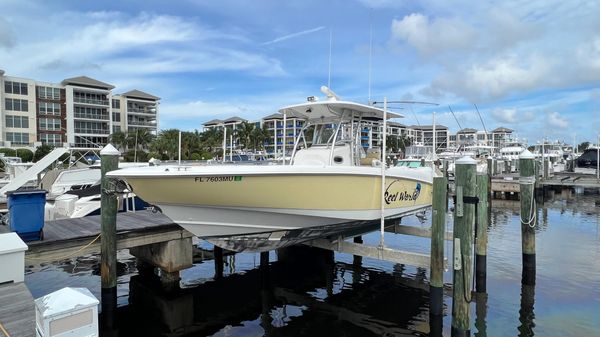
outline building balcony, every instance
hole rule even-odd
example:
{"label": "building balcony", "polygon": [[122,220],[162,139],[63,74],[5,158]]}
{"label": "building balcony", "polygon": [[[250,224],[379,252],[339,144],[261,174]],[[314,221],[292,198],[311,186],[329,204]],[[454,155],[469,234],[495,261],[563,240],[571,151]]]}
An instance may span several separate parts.
{"label": "building balcony", "polygon": [[127,122],[129,126],[143,126],[152,127],[156,127],[156,121],[134,121],[132,120]]}
{"label": "building balcony", "polygon": [[109,130],[95,129],[89,129],[79,128],[75,128],[75,131],[73,131],[77,134],[82,134],[101,135],[108,134],[110,133]]}
{"label": "building balcony", "polygon": [[156,115],[156,108],[152,106],[150,106],[146,108],[138,108],[128,107],[127,110],[128,113],[144,114],[149,115]]}
{"label": "building balcony", "polygon": [[108,100],[88,99],[84,98],[74,97],[73,100],[76,103],[81,103],[85,104],[98,105],[107,106],[109,105],[109,101]]}
{"label": "building balcony", "polygon": [[80,119],[84,119],[97,120],[109,121],[109,115],[107,114],[93,114],[79,113],[75,113],[74,116],[74,118]]}

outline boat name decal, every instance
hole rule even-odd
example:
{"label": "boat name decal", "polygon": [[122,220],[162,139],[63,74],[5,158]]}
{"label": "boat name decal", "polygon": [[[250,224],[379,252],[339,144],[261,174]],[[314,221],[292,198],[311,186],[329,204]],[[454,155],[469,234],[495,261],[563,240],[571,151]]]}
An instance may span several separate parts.
{"label": "boat name decal", "polygon": [[196,182],[210,182],[208,183],[215,182],[229,182],[240,181],[242,180],[242,176],[213,176],[211,177],[195,177],[194,180]]}
{"label": "boat name decal", "polygon": [[410,191],[406,190],[402,191],[389,191],[393,184],[401,180],[395,180],[388,185],[384,194],[384,200],[388,205],[394,202],[399,201],[416,201],[420,195],[421,189],[421,184],[417,182],[414,190]]}

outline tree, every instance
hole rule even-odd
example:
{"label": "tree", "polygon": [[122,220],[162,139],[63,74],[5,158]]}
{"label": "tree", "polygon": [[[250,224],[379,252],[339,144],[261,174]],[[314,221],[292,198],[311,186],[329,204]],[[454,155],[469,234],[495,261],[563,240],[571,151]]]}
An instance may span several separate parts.
{"label": "tree", "polygon": [[211,128],[199,134],[201,143],[201,147],[206,148],[211,155],[215,155],[216,149],[222,147],[223,139],[223,133],[222,129]]}
{"label": "tree", "polygon": [[48,154],[53,150],[53,147],[49,145],[45,144],[42,145],[37,147],[33,156],[33,162],[36,162]]}
{"label": "tree", "polygon": [[583,142],[577,146],[577,152],[582,152],[584,151],[589,147],[590,143],[590,142],[585,141],[587,142]]}
{"label": "tree", "polygon": [[170,160],[174,159],[178,152],[178,145],[179,129],[169,129],[160,131],[157,137],[150,145],[151,150],[160,154]]}
{"label": "tree", "polygon": [[118,132],[113,132],[109,137],[109,142],[115,146],[119,151],[123,152],[127,149],[128,139],[128,135],[121,131],[116,131]]}
{"label": "tree", "polygon": [[255,128],[255,124],[246,122],[245,121],[238,125],[238,126],[235,131],[237,139],[242,148],[245,149],[250,148],[252,144],[252,133]]}

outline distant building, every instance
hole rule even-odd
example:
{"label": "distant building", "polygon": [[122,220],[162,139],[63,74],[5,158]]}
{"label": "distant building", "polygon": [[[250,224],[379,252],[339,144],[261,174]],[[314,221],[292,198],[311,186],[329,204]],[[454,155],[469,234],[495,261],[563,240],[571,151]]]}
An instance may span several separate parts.
{"label": "distant building", "polygon": [[0,69],[0,142],[2,146],[34,148],[43,144],[54,146],[68,145],[74,148],[97,149],[107,144],[109,135],[115,131],[134,131],[143,127],[155,135],[158,127],[158,107],[160,98],[137,90],[133,90],[120,95],[113,95],[114,86],[86,76],[82,76],[65,79],[60,83],[50,83],[17,77],[5,76],[5,72]]}

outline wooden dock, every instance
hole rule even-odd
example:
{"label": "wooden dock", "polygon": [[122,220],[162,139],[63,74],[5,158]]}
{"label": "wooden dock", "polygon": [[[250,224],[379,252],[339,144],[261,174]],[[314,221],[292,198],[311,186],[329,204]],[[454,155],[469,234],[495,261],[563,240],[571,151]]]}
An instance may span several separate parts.
{"label": "wooden dock", "polygon": [[[44,240],[27,242],[29,249],[25,254],[26,264],[37,264],[45,262],[51,262],[71,257],[100,252],[100,216],[91,216],[83,218],[65,219],[46,222],[44,228]],[[124,249],[151,244],[192,237],[192,234],[175,223],[169,218],[159,213],[154,213],[150,211],[139,211],[128,213],[118,213],[117,218],[117,249]]]}
{"label": "wooden dock", "polygon": [[[35,337],[35,307],[32,296],[25,283],[9,283],[0,285],[0,322],[6,331],[10,336],[31,337]],[[0,337],[5,335],[0,328]]]}

